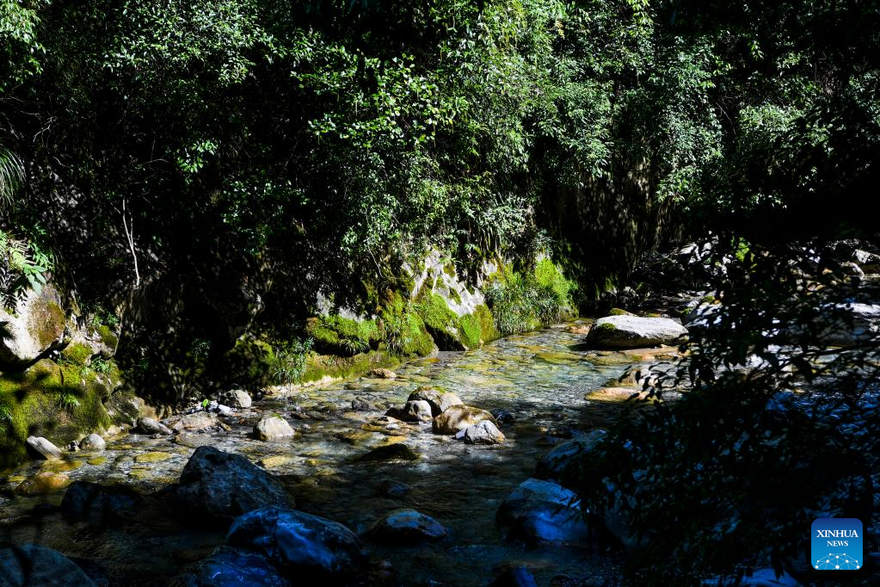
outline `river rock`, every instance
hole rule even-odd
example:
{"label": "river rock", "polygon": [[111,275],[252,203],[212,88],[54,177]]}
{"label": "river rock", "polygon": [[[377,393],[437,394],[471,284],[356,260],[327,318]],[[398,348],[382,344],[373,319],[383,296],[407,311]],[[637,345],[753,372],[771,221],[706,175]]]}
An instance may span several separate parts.
{"label": "river rock", "polygon": [[505,533],[507,539],[515,539],[530,544],[543,543],[582,544],[589,542],[592,536],[591,530],[583,518],[580,502],[575,493],[554,483],[535,479],[528,479],[504,500],[496,514],[496,522]]}
{"label": "river rock", "polygon": [[182,472],[176,492],[177,499],[182,511],[203,518],[220,521],[228,520],[253,510],[270,506],[291,507],[295,504],[280,481],[242,456],[224,452],[212,447],[205,446],[196,449]]}
{"label": "river rock", "polygon": [[870,252],[859,249],[853,250],[853,260],[857,263],[864,273],[875,274],[880,272],[880,256]]}
{"label": "river rock", "polygon": [[377,541],[410,545],[419,542],[440,540],[448,534],[446,530],[436,519],[411,509],[398,509],[387,514],[375,522],[365,534],[371,539]]}
{"label": "river rock", "polygon": [[294,437],[295,432],[288,422],[282,418],[277,416],[264,416],[257,424],[254,428],[254,435],[257,439],[267,441]]}
{"label": "river rock", "polygon": [[495,579],[490,585],[490,587],[538,587],[533,574],[528,568],[521,567],[509,567],[504,569]]}
{"label": "river rock", "polygon": [[215,440],[210,434],[184,432],[174,437],[174,443],[183,446],[195,449],[204,446],[213,446]]}
{"label": "river rock", "polygon": [[224,402],[225,401],[234,408],[245,409],[252,407],[252,399],[248,392],[244,390],[239,389],[227,392]]}
{"label": "river rock", "polygon": [[674,344],[684,338],[687,334],[687,330],[677,321],[667,318],[647,318],[623,315],[600,318],[595,322],[587,337],[587,343],[592,347],[621,349],[645,347],[666,344]]}
{"label": "river rock", "polygon": [[[828,322],[818,337],[824,344],[833,345],[846,345],[862,343],[874,340],[880,335],[880,304],[853,303],[846,305],[840,304],[835,307],[834,311],[849,317],[822,318],[823,322]],[[796,326],[791,330],[797,330]]]}
{"label": "river rock", "polygon": [[13,546],[0,549],[0,587],[35,587],[39,586],[64,587],[94,587],[95,583],[75,564],[61,553],[43,546],[31,544],[20,546]]}
{"label": "river rock", "polygon": [[173,432],[168,427],[154,419],[146,417],[142,417],[137,420],[137,424],[134,431],[139,433],[151,435],[154,434],[169,435],[173,435]]}
{"label": "river rock", "polygon": [[218,426],[219,422],[216,414],[203,411],[199,411],[191,414],[184,415],[178,418],[170,427],[174,432],[193,431],[200,431],[209,429]]}
{"label": "river rock", "polygon": [[452,406],[459,405],[463,405],[462,401],[456,394],[439,390],[435,388],[427,387],[420,387],[409,396],[408,401],[426,401],[430,405],[432,416],[436,417]]}
{"label": "river rock", "polygon": [[96,452],[104,451],[106,447],[106,442],[100,435],[92,433],[90,434],[79,442],[79,449],[87,451],[98,451]]}
{"label": "river rock", "polygon": [[379,494],[388,498],[397,499],[404,497],[412,491],[412,487],[402,482],[395,480],[389,479],[381,482],[377,489]]}
{"label": "river rock", "polygon": [[84,481],[75,481],[69,486],[61,503],[61,511],[64,516],[71,519],[88,522],[95,525],[99,525],[111,522],[122,522],[131,518],[135,512],[141,500],[140,496],[134,491],[122,486],[106,486]]}
{"label": "river rock", "polygon": [[378,447],[355,459],[358,462],[381,461],[401,460],[412,461],[419,459],[419,454],[408,446],[402,443],[394,443]]}
{"label": "river rock", "polygon": [[264,555],[248,550],[226,546],[220,546],[206,559],[199,564],[195,572],[187,576],[183,583],[187,587],[237,587],[250,585],[264,587],[288,587],[292,585]]}
{"label": "river rock", "polygon": [[29,496],[38,495],[44,495],[56,492],[70,484],[70,479],[66,474],[57,472],[43,471],[22,481],[15,489],[16,493]]}
{"label": "river rock", "polygon": [[[463,432],[463,437],[465,444],[477,444],[486,445],[497,444],[505,441],[505,436],[491,421],[483,420],[477,424],[466,428]],[[461,430],[458,434],[462,434]]]}
{"label": "river rock", "polygon": [[570,489],[574,489],[577,482],[577,473],[583,461],[587,458],[589,454],[605,436],[607,432],[597,428],[584,437],[566,441],[556,446],[540,458],[536,466],[533,478],[552,481]]}
{"label": "river rock", "polygon": [[394,379],[398,376],[394,372],[388,369],[382,368],[376,368],[369,371],[368,375],[369,377],[385,379]]}
{"label": "river rock", "polygon": [[66,317],[59,292],[50,284],[41,288],[39,293],[29,287],[16,302],[14,311],[8,312],[4,307],[0,307],[0,321],[3,325],[3,335],[0,339],[0,369],[20,368],[34,362],[49,351],[62,346],[66,322]]}
{"label": "river rock", "polygon": [[367,560],[357,536],[342,524],[302,512],[274,507],[269,507],[250,512],[236,519],[227,536],[227,545],[253,550],[264,555],[288,577],[295,577],[298,584],[342,583],[365,570]]}
{"label": "river rock", "polygon": [[60,449],[44,437],[39,437],[29,436],[26,441],[27,452],[33,457],[37,459],[47,460],[60,459],[62,454]]}
{"label": "river rock", "polygon": [[433,418],[431,405],[426,401],[419,400],[417,401],[407,401],[402,408],[394,407],[386,411],[386,415],[403,421],[412,422],[430,422]]}
{"label": "river rock", "polygon": [[454,405],[433,419],[432,429],[435,434],[456,434],[458,431],[463,430],[482,421],[489,421],[496,425],[496,423],[490,412],[478,408],[462,405]]}
{"label": "river rock", "polygon": [[497,408],[490,411],[490,412],[500,426],[502,425],[514,423],[516,419],[514,415],[509,411],[504,409]]}

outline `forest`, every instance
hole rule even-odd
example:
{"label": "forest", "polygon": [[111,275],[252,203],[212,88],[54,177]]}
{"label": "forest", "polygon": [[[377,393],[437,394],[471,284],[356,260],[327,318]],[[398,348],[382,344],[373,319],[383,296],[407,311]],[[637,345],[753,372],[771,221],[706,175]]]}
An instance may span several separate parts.
{"label": "forest", "polygon": [[[390,0],[0,0],[0,586],[183,585],[545,586],[878,584],[880,577],[880,297],[880,0],[430,0],[421,3]],[[859,541],[846,549],[816,551],[814,520],[858,524]]]}

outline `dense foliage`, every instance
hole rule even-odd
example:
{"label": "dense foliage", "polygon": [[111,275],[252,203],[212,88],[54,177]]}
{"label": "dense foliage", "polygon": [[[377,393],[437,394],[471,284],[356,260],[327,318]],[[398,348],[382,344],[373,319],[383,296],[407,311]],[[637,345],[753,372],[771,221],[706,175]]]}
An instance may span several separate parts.
{"label": "dense foliage", "polygon": [[[878,339],[851,311],[854,299],[874,299],[876,286],[848,277],[832,249],[804,246],[753,247],[737,259],[730,248],[716,245],[704,264],[717,269],[713,281],[715,302],[702,306],[700,326],[691,328],[687,352],[675,368],[644,382],[649,397],[634,404],[634,412],[580,465],[579,484],[597,511],[615,510],[647,544],[632,569],[639,584],[684,584],[716,574],[741,578],[747,572],[769,567],[799,575],[808,567],[804,536],[814,519],[822,517],[854,517],[865,521],[867,536],[874,540],[870,526],[880,465],[875,456],[880,425]],[[670,390],[687,390],[679,399]]]}
{"label": "dense foliage", "polygon": [[58,268],[84,298],[117,305],[137,291],[139,300],[163,306],[155,321],[185,320],[190,330],[228,347],[251,315],[262,310],[266,324],[289,324],[309,313],[318,292],[335,295],[338,302],[364,300],[363,283],[393,280],[396,262],[430,244],[451,251],[462,267],[473,268],[489,253],[541,250],[549,241],[590,292],[625,274],[639,252],[678,231],[668,215],[672,202],[707,214],[777,210],[869,187],[878,146],[876,5],[870,2],[721,3],[627,0],[452,2],[257,2],[251,1],[63,2],[4,2],[0,8],[0,35],[5,49],[0,69],[0,196],[23,184],[4,211],[8,231],[39,227],[62,261]]}

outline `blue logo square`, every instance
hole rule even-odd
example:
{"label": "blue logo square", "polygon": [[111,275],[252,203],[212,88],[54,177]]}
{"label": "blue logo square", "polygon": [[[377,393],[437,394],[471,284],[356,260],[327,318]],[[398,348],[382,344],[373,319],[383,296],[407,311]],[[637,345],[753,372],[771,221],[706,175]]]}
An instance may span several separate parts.
{"label": "blue logo square", "polygon": [[863,551],[863,526],[861,521],[855,518],[821,518],[813,521],[811,529],[811,567],[815,570],[825,571],[846,570],[860,570],[864,564]]}

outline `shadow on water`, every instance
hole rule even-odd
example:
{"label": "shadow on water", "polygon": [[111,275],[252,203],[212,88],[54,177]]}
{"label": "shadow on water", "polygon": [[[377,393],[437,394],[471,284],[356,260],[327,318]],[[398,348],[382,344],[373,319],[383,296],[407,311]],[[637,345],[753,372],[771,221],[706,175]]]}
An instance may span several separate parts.
{"label": "shadow on water", "polygon": [[[296,497],[298,509],[339,521],[361,534],[377,519],[394,508],[411,507],[434,517],[450,531],[445,541],[417,546],[390,546],[367,543],[375,558],[389,560],[398,571],[402,585],[487,585],[500,566],[519,563],[532,569],[541,585],[557,574],[599,578],[616,576],[616,556],[610,552],[551,546],[529,548],[504,541],[495,524],[495,514],[503,499],[533,472],[536,461],[554,444],[598,427],[606,427],[626,410],[622,404],[587,402],[583,396],[621,374],[625,367],[620,357],[607,364],[590,360],[591,356],[577,347],[580,336],[551,329],[506,339],[467,353],[442,353],[439,358],[417,360],[401,367],[395,380],[364,379],[305,388],[285,398],[267,400],[229,420],[231,432],[211,432],[211,442],[221,450],[240,453],[281,477]],[[73,455],[69,478],[130,487],[149,496],[125,524],[93,526],[65,520],[58,511],[63,492],[33,498],[14,493],[15,484],[46,466],[33,462],[0,478],[0,540],[19,544],[38,541],[93,566],[92,572],[105,575],[108,584],[147,585],[173,577],[189,564],[206,557],[223,539],[223,532],[186,525],[170,514],[160,492],[175,482],[193,450],[164,438],[128,436],[110,444],[103,455]],[[511,412],[516,421],[501,427],[508,441],[498,446],[475,446],[431,433],[430,425],[404,425],[404,430],[388,430],[374,424],[388,406],[402,403],[413,390],[422,385],[438,386],[459,395],[468,405]],[[301,434],[291,442],[259,442],[247,434],[263,412],[277,413],[288,419]],[[416,462],[354,462],[355,458],[378,446],[401,441],[421,455]],[[397,481],[412,488],[406,495],[394,499],[381,491],[387,481]],[[365,401],[373,407],[368,411],[353,411],[352,400]],[[159,460],[143,462],[147,453]]]}

